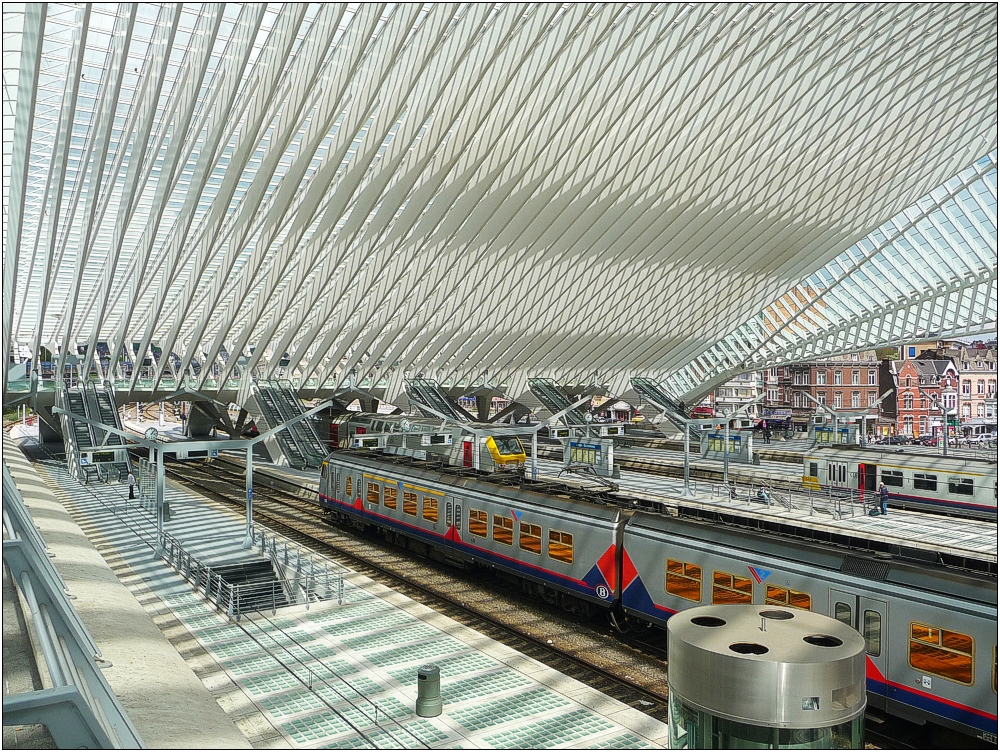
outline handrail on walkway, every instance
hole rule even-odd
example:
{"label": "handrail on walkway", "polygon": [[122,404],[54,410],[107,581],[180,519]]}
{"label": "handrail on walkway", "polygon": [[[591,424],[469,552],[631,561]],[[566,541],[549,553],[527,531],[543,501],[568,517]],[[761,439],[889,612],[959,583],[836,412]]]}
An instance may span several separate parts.
{"label": "handrail on walkway", "polygon": [[3,696],[4,725],[44,724],[59,748],[141,749],[146,747],[96,664],[102,654],[68,599],[65,583],[47,555],[47,547],[39,533],[9,470],[3,461],[3,558],[26,602],[52,686],[40,690]]}

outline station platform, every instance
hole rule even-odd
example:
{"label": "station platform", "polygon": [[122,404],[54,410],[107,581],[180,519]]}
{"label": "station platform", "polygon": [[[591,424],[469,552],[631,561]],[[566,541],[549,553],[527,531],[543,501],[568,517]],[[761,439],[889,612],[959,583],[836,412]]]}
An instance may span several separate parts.
{"label": "station platform", "polygon": [[[691,481],[692,498],[683,498],[684,480],[638,472],[622,470],[620,479],[615,481],[623,494],[662,503],[668,506],[683,506],[746,516],[911,548],[944,553],[990,562],[997,562],[997,523],[893,509],[885,516],[868,516],[860,505],[836,510],[821,494],[817,494],[812,505],[787,507],[774,501],[769,505],[755,499],[731,499],[726,495],[718,495],[712,483]],[[547,460],[539,460],[539,477],[552,480],[567,478],[559,475],[563,465]]]}
{"label": "station platform", "polygon": [[[63,462],[45,459],[31,466],[5,437],[5,450],[19,462],[22,488],[46,540],[72,525],[78,546],[90,546],[90,559],[80,575],[75,604],[107,657],[123,675],[123,703],[149,747],[362,748],[665,748],[668,726],[352,571],[344,572],[344,599],[269,610],[229,622],[178,574],[152,553],[155,518],[140,502],[128,502],[125,484],[80,484],[70,476]],[[171,515],[164,528],[190,551],[213,565],[260,557],[256,550],[243,551],[244,517],[169,482],[167,492]],[[440,667],[444,712],[434,719],[415,715],[417,668],[430,662]],[[99,635],[86,614],[102,610],[111,635]],[[121,625],[118,602],[126,602],[141,624]],[[156,727],[169,724],[177,738],[156,734]]]}

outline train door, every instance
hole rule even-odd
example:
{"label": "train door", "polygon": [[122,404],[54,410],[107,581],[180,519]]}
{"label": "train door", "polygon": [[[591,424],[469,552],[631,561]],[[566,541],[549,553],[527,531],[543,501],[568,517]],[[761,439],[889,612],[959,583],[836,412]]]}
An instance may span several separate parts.
{"label": "train door", "polygon": [[877,671],[878,676],[872,676],[871,665],[868,674],[870,679],[877,679],[877,682],[868,682],[869,704],[874,700],[876,707],[884,710],[888,691],[887,674],[889,637],[888,630],[888,603],[864,596],[858,596],[858,627],[865,640],[867,658]]}
{"label": "train door", "polygon": [[463,466],[469,468],[473,467],[474,460],[473,459],[473,442],[471,438],[465,438],[463,441]]}
{"label": "train door", "polygon": [[834,487],[848,487],[848,467],[847,463],[839,462],[827,462],[827,485]]}
{"label": "train door", "polygon": [[861,490],[874,492],[877,487],[877,466],[872,464],[859,464],[858,483],[858,489]]}

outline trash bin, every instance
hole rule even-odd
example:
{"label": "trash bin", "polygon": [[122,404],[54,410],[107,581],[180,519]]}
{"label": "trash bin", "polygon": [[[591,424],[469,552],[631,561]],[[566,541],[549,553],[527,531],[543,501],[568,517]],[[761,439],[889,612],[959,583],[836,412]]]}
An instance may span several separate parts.
{"label": "trash bin", "polygon": [[433,717],[441,714],[443,706],[440,688],[440,669],[434,665],[425,665],[418,668],[418,691],[416,703],[416,712],[419,717]]}

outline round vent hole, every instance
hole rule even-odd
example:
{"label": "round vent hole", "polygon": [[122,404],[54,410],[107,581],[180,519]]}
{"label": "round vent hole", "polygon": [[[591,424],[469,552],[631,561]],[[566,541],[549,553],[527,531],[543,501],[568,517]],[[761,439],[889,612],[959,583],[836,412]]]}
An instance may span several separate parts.
{"label": "round vent hole", "polygon": [[784,620],[791,619],[795,616],[788,611],[776,610],[765,610],[758,613],[761,617],[773,620]]}
{"label": "round vent hole", "polygon": [[691,619],[691,623],[699,626],[708,627],[717,627],[724,626],[727,622],[720,618],[709,616],[699,616]]}
{"label": "round vent hole", "polygon": [[842,640],[829,635],[823,635],[811,635],[803,637],[803,641],[811,645],[822,647],[837,647],[843,644]]}
{"label": "round vent hole", "polygon": [[731,651],[741,654],[745,654],[762,655],[770,651],[767,647],[756,643],[734,643],[729,646]]}

